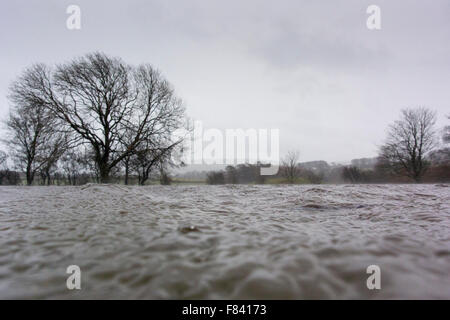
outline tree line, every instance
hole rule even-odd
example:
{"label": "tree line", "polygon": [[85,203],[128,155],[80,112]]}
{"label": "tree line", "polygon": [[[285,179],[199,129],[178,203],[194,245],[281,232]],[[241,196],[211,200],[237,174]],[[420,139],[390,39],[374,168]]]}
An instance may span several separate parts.
{"label": "tree line", "polygon": [[[386,140],[379,148],[379,153],[377,159],[361,159],[362,161],[352,161],[351,165],[330,165],[324,161],[315,161],[308,163],[300,163],[299,151],[289,151],[281,161],[278,175],[270,177],[264,177],[260,176],[256,166],[250,164],[228,167],[223,171],[215,171],[208,173],[206,182],[210,184],[241,183],[309,183],[315,184],[324,183],[369,183],[446,182],[450,181],[450,126],[446,126],[440,133],[435,127],[436,121],[436,113],[429,109],[421,107],[402,110],[400,118],[388,127]],[[244,177],[244,169],[253,173],[250,179]],[[450,115],[446,117],[450,119]]]}
{"label": "tree line", "polygon": [[[42,184],[50,184],[62,180],[70,184],[83,183],[90,179],[102,183],[112,182],[119,174],[124,176],[126,185],[131,174],[138,176],[138,184],[145,184],[152,174],[158,174],[165,183],[171,182],[166,172],[170,166],[176,165],[173,155],[181,152],[182,138],[176,137],[175,132],[186,125],[185,109],[181,100],[176,95],[172,86],[159,71],[147,64],[135,66],[126,63],[119,58],[111,57],[96,51],[52,68],[44,64],[36,64],[26,69],[10,86],[8,98],[11,105],[9,116],[5,122],[6,136],[2,141],[8,147],[9,162],[13,162],[16,174],[23,171],[27,185],[32,185],[38,175]],[[7,156],[3,151],[1,158],[2,172],[6,172]],[[12,184],[17,181],[9,177],[7,182]]]}

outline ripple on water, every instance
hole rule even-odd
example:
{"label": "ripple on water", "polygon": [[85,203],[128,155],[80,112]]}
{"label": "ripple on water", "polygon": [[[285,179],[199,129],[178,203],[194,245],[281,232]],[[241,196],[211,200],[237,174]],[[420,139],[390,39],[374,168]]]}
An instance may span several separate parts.
{"label": "ripple on water", "polygon": [[[448,185],[324,185],[319,187],[303,186],[126,186],[88,184],[80,187],[0,187],[0,298],[135,298],[228,299],[377,298],[450,298],[450,197]],[[72,264],[79,265],[82,271],[83,291],[76,293],[64,289],[66,267]],[[380,265],[383,276],[383,289],[375,293],[366,289],[366,267],[372,264]]]}

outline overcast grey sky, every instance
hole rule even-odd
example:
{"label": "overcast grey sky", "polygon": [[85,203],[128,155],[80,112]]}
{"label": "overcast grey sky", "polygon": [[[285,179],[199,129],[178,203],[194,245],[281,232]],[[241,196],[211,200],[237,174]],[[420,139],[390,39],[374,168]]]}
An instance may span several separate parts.
{"label": "overcast grey sky", "polygon": [[[293,148],[301,151],[301,161],[323,159],[329,161],[345,161],[354,158],[376,156],[377,147],[384,139],[386,126],[398,117],[400,109],[410,106],[428,106],[438,112],[439,127],[449,121],[443,117],[450,112],[450,0],[418,1],[411,0],[395,1],[361,0],[283,1],[250,0],[244,1],[186,0],[108,1],[16,0],[2,1],[0,17],[1,72],[0,79],[0,117],[5,118],[8,109],[7,94],[9,83],[26,67],[35,62],[60,63],[79,55],[98,50],[121,58],[130,63],[150,63],[161,70],[185,102],[189,117],[204,122],[204,127],[225,128],[279,128],[281,153]],[[71,4],[80,5],[83,24],[81,30],[71,31],[66,28],[66,7]],[[371,3],[381,7],[382,30],[372,31],[366,28],[366,9]]]}

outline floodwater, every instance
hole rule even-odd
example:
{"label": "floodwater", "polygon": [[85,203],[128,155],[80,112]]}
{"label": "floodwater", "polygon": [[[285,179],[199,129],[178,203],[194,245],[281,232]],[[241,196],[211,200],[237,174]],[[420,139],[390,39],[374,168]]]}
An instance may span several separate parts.
{"label": "floodwater", "polygon": [[[128,186],[90,184],[78,187],[0,187],[0,298],[65,299],[119,298],[136,299],[324,299],[434,298],[450,299],[450,187],[446,185],[343,185],[259,186],[237,185],[215,186]],[[78,265],[81,270],[81,290],[68,290],[66,285],[68,265]],[[381,271],[381,289],[368,290],[366,283],[369,274],[365,272],[369,265],[378,265]]]}

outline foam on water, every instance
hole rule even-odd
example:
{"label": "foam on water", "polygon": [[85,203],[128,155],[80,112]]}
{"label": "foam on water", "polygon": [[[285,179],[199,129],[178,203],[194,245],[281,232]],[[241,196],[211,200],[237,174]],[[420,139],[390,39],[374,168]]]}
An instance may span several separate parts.
{"label": "foam on water", "polygon": [[[78,187],[0,187],[0,298],[155,298],[204,299],[227,298],[248,299],[259,298],[292,299],[315,298],[450,298],[450,188],[446,185],[392,185],[254,186],[237,185],[223,186],[144,186],[90,185]],[[66,267],[73,264],[80,266],[82,274],[82,289],[70,291],[66,287]],[[381,290],[368,290],[366,286],[366,267],[373,264],[381,266]]]}

